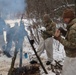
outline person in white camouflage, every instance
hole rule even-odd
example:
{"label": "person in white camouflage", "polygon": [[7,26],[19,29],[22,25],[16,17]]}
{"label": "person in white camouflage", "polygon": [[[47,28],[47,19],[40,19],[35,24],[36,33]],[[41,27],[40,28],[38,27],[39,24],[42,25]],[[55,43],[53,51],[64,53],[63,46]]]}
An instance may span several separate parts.
{"label": "person in white camouflage", "polygon": [[[46,65],[50,65],[53,60],[53,37],[52,36],[54,35],[56,28],[56,24],[51,20],[49,15],[47,14],[46,13],[43,17],[44,24],[42,30],[41,29],[41,34],[43,39],[40,43],[38,48],[38,52],[37,52],[39,56],[41,55],[45,48],[47,55],[48,59],[47,60]],[[51,40],[51,41],[50,42],[50,40]],[[32,63],[32,62],[31,61],[31,63]]]}

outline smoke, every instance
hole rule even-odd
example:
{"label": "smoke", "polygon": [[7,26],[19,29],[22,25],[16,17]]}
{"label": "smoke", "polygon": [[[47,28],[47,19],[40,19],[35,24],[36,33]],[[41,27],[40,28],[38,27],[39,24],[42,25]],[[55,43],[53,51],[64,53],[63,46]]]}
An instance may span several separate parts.
{"label": "smoke", "polygon": [[25,1],[26,0],[0,0],[0,15],[3,15],[1,16],[6,17],[10,14],[23,13],[25,9],[26,6]]}

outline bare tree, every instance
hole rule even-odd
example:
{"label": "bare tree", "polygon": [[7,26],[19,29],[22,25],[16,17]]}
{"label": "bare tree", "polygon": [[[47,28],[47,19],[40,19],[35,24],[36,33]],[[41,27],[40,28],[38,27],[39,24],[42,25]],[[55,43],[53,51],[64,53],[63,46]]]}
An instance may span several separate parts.
{"label": "bare tree", "polygon": [[[50,14],[50,16],[53,20],[57,22],[58,21],[58,22],[62,22],[57,20],[57,18],[60,18],[61,15],[62,15],[62,12],[66,7],[71,7],[74,8],[74,5],[71,4],[74,4],[75,1],[74,0],[26,0],[27,3],[27,7],[26,7],[26,14],[27,14],[27,18],[30,19],[34,22],[31,24],[36,23],[34,24],[36,27],[37,30],[42,24],[43,21],[42,20],[43,19],[43,16],[46,13]],[[39,39],[39,37],[37,39]],[[38,36],[40,36],[38,35]],[[35,19],[35,20],[34,19]],[[37,33],[38,34],[38,33]]]}

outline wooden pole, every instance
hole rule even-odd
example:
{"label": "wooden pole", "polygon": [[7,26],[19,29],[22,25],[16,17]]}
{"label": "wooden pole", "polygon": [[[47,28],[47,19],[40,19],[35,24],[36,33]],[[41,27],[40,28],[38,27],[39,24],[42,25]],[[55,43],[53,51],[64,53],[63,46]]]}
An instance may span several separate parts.
{"label": "wooden pole", "polygon": [[75,1],[75,16],[76,14],[76,0]]}

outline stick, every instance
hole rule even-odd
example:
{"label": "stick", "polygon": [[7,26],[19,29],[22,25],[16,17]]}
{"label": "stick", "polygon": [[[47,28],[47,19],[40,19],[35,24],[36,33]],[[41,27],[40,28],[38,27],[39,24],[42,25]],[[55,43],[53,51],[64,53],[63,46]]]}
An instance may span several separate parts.
{"label": "stick", "polygon": [[10,70],[9,69],[8,75],[12,75],[12,72],[14,68],[15,61],[17,56],[17,52],[15,48],[14,55],[14,57],[12,59]]}
{"label": "stick", "polygon": [[43,69],[45,73],[45,74],[49,74],[48,73],[45,68],[42,62],[35,49],[33,45],[30,41],[28,34],[27,37],[32,48],[37,58],[40,63],[40,64]]}

